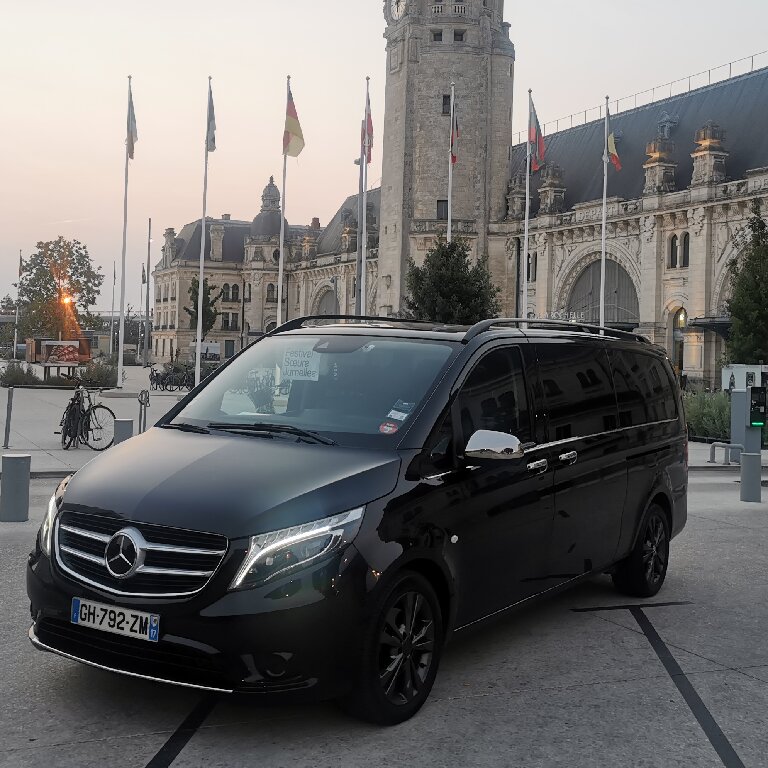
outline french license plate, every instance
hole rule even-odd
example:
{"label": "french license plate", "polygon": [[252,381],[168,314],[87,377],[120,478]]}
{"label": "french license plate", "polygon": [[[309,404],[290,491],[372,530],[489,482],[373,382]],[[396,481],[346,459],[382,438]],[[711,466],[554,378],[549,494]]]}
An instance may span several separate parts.
{"label": "french license plate", "polygon": [[159,627],[160,615],[151,614],[85,600],[73,597],[70,617],[71,623],[89,627],[116,634],[157,642],[159,638]]}

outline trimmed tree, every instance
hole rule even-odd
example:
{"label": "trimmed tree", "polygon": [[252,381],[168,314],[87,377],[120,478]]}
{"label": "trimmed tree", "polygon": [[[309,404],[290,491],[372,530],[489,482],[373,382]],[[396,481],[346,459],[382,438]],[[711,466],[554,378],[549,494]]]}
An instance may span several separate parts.
{"label": "trimmed tree", "polygon": [[[207,278],[204,278],[203,288],[202,315],[202,337],[201,341],[205,339],[207,335],[214,327],[216,319],[221,313],[216,310],[216,304],[222,296],[222,289],[212,298],[212,294],[218,287],[210,285]],[[197,311],[198,305],[198,293],[199,279],[195,276],[188,291],[190,297],[191,307],[184,307],[184,311],[190,316],[190,329],[196,331],[198,319]]]}
{"label": "trimmed tree", "polygon": [[470,325],[481,320],[498,316],[500,309],[498,298],[500,289],[492,284],[487,257],[483,257],[474,264],[470,264],[470,247],[466,240],[460,238],[448,243],[441,239],[427,253],[422,267],[417,267],[413,260],[409,260],[406,278],[407,296],[404,301],[407,316],[414,319],[464,325]]}
{"label": "trimmed tree", "polygon": [[731,331],[728,346],[729,356],[733,361],[744,364],[756,364],[761,361],[768,362],[768,300],[766,293],[768,282],[768,226],[762,217],[759,200],[753,200],[750,218],[748,224],[748,238],[742,258],[731,262],[731,299],[727,302],[731,320]]}

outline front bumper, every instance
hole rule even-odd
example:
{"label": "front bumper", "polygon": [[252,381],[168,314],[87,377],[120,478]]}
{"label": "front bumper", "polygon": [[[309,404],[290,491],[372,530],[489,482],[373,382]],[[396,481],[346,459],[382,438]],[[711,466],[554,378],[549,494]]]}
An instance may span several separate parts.
{"label": "front bumper", "polygon": [[[143,679],[218,692],[243,692],[290,698],[327,698],[343,694],[349,689],[357,655],[364,610],[367,566],[354,547],[349,547],[342,556],[255,589],[227,592],[228,574],[192,598],[181,600],[134,598],[113,595],[90,587],[67,576],[38,551],[30,557],[27,572],[27,586],[33,623],[28,635],[34,646],[95,667]],[[73,596],[160,615],[160,640],[156,643],[71,624],[69,617]]]}

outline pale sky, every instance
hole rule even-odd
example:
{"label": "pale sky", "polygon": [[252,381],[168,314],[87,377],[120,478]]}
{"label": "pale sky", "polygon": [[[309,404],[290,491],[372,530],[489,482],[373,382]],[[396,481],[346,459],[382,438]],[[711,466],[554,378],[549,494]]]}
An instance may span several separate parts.
{"label": "pale sky", "polygon": [[[201,216],[203,153],[208,75],[212,75],[217,124],[217,151],[210,156],[208,214],[250,220],[259,212],[261,191],[272,173],[280,185],[286,73],[291,75],[294,96],[307,145],[299,159],[289,161],[286,216],[292,224],[307,224],[316,215],[325,226],[347,196],[357,191],[356,157],[364,102],[365,75],[370,75],[376,139],[370,186],[380,179],[385,65],[382,0],[131,0],[0,0],[3,33],[0,59],[0,296],[14,292],[19,250],[27,257],[37,241],[63,236],[81,240],[107,276],[97,308],[110,309],[112,261],[120,262],[127,74],[132,74],[139,139],[130,171],[126,297],[135,306],[139,303],[141,263],[146,260],[147,218],[153,219],[152,264],[159,260],[163,229],[180,227]],[[768,5],[764,0],[642,0],[550,0],[546,3],[507,0],[505,14],[517,52],[513,131],[525,129],[527,89],[532,87],[541,123],[598,105],[608,93],[612,100],[767,49]],[[768,66],[768,53],[755,61]]]}

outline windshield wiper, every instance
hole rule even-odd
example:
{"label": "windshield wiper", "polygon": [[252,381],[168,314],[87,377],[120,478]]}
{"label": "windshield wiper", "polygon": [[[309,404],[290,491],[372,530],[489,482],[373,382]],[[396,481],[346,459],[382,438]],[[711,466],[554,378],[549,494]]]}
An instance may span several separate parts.
{"label": "windshield wiper", "polygon": [[177,422],[173,423],[160,424],[160,428],[169,429],[173,429],[186,432],[205,434],[210,434],[210,431],[204,427],[182,422]]}
{"label": "windshield wiper", "polygon": [[211,429],[217,429],[227,431],[240,432],[265,435],[282,433],[296,436],[305,440],[326,445],[337,445],[334,441],[330,439],[309,431],[290,425],[262,423],[236,423],[210,422],[207,426]]}

